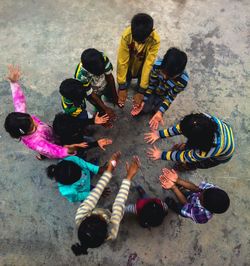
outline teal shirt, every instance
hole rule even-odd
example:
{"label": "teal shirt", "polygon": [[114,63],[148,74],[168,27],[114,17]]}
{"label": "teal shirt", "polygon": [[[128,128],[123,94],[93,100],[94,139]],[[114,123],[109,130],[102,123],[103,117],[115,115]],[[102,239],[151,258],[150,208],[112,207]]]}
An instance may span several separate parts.
{"label": "teal shirt", "polygon": [[76,182],[70,185],[64,185],[58,182],[58,186],[60,194],[65,197],[71,202],[80,202],[84,200],[89,195],[90,191],[91,184],[90,179],[90,172],[97,174],[99,170],[99,166],[97,166],[87,162],[80,158],[76,156],[70,156],[63,159],[64,160],[71,161],[79,166],[82,170],[82,175],[80,179]]}

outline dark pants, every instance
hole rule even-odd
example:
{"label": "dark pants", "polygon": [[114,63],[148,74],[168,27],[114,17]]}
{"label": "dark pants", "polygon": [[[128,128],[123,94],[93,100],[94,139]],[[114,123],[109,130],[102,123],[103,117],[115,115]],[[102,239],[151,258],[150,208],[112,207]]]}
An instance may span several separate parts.
{"label": "dark pants", "polygon": [[158,111],[163,101],[158,95],[150,95],[146,101],[145,101],[143,109],[142,108],[143,113],[147,114],[150,113],[154,112],[155,114]]}
{"label": "dark pants", "polygon": [[[113,93],[112,89],[107,85],[103,91],[99,94],[95,94],[102,100],[102,96],[104,96],[108,103],[110,103],[114,105],[116,105],[116,103],[117,103]],[[104,115],[105,113],[100,107],[95,105],[96,104],[93,104],[100,114],[100,115]]]}
{"label": "dark pants", "polygon": [[107,85],[103,91],[102,90],[101,94],[97,94],[97,95],[100,99],[103,95],[106,98],[109,103],[116,104],[114,94],[111,88]]}
{"label": "dark pants", "polygon": [[126,88],[127,90],[130,86],[132,78],[136,78],[137,80],[137,85],[136,89],[137,91],[140,86],[141,80],[142,69],[141,69],[136,77],[132,77],[132,75],[130,70],[129,68],[126,76],[125,90]]}

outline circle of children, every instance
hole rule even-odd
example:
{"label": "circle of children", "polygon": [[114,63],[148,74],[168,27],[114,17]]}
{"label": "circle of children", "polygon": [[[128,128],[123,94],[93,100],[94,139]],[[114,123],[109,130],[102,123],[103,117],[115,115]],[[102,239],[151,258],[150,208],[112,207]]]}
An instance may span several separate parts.
{"label": "circle of children", "polygon": [[[75,220],[78,232],[79,244],[72,245],[71,249],[76,255],[87,254],[87,249],[98,247],[108,240],[116,239],[121,221],[125,212],[136,214],[141,227],[160,226],[169,208],[183,217],[189,218],[198,223],[205,223],[212,218],[214,213],[223,213],[229,208],[230,200],[226,192],[212,184],[203,182],[197,186],[191,182],[180,178],[175,170],[182,171],[193,170],[199,168],[206,169],[229,161],[232,157],[234,150],[234,141],[232,129],[227,123],[212,115],[201,113],[187,115],[176,125],[164,130],[158,130],[159,125],[163,123],[163,116],[179,93],[183,91],[188,83],[189,77],[185,69],[188,55],[176,48],[170,48],[161,60],[156,60],[160,44],[160,38],[153,26],[153,18],[147,14],[139,13],[132,18],[131,25],[125,29],[122,35],[118,52],[117,73],[118,93],[112,72],[113,68],[109,59],[104,53],[92,48],[84,51],[81,56],[81,61],[77,66],[74,77],[64,80],[60,86],[61,101],[64,112],[56,114],[52,127],[45,123],[35,116],[27,113],[25,97],[18,82],[20,75],[20,70],[14,66],[9,66],[8,78],[11,88],[15,112],[10,113],[5,120],[5,130],[14,138],[20,139],[23,144],[30,149],[38,152],[37,159],[52,158],[60,159],[58,164],[49,166],[46,173],[57,182],[60,194],[72,202],[81,202],[76,214]],[[186,143],[174,145],[169,151],[163,151],[154,146],[148,149],[148,156],[153,160],[169,160],[177,162],[174,169],[163,168],[159,179],[162,187],[173,192],[178,200],[168,197],[163,201],[157,198],[150,198],[141,186],[135,186],[140,196],[136,203],[125,206],[132,180],[140,167],[140,162],[138,156],[133,156],[131,162],[126,164],[127,175],[122,182],[112,208],[112,213],[107,209],[95,208],[102,194],[108,193],[107,186],[119,161],[120,152],[114,153],[106,165],[100,167],[84,160],[88,148],[99,147],[104,150],[106,145],[112,144],[112,140],[104,138],[94,142],[87,126],[94,124],[111,128],[116,117],[114,109],[107,106],[107,101],[123,109],[126,102],[128,89],[133,78],[138,78],[137,90],[134,96],[131,115],[135,116],[147,113],[154,113],[149,123],[152,132],[144,134],[146,143],[152,144],[159,140],[183,134],[187,139]],[[95,106],[97,112],[93,115],[86,110],[86,100]],[[91,184],[91,173],[102,175],[94,188]]]}

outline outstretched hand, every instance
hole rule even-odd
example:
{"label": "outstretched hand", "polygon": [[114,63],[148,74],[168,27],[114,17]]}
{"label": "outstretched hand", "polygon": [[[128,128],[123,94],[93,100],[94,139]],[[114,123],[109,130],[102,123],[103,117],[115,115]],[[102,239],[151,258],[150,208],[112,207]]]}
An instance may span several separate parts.
{"label": "outstretched hand", "polygon": [[139,169],[141,165],[140,160],[138,156],[133,156],[132,160],[130,164],[127,161],[126,163],[127,179],[132,180],[134,176],[135,176]]}
{"label": "outstretched hand", "polygon": [[162,152],[161,150],[154,145],[153,148],[149,148],[147,153],[149,158],[153,160],[157,160],[161,158]]}
{"label": "outstretched hand", "polygon": [[160,182],[162,187],[167,190],[170,189],[175,185],[174,182],[173,182],[164,175],[161,175],[159,178]]}
{"label": "outstretched hand", "polygon": [[121,155],[121,152],[119,151],[114,153],[113,153],[109,161],[108,160],[108,164],[107,171],[111,171],[112,172],[115,168],[116,167]]}
{"label": "outstretched hand", "polygon": [[79,148],[86,148],[88,147],[88,143],[87,142],[83,142],[78,144],[64,145],[64,147],[68,149],[68,153],[71,154],[72,154]]}
{"label": "outstretched hand", "polygon": [[163,168],[162,171],[163,175],[171,181],[175,183],[176,183],[178,179],[178,175],[174,169]]}
{"label": "outstretched hand", "polygon": [[107,138],[102,138],[104,139],[101,139],[97,141],[99,146],[102,150],[106,150],[104,147],[108,145],[111,145],[112,144],[112,140]]}
{"label": "outstretched hand", "polygon": [[153,131],[149,133],[145,133],[144,135],[144,139],[146,142],[147,143],[152,144],[160,138],[159,132],[155,130],[151,130]]}
{"label": "outstretched hand", "polygon": [[20,78],[21,76],[21,72],[19,67],[17,66],[12,65],[8,65],[8,73],[6,77],[9,81],[13,83],[17,82]]}
{"label": "outstretched hand", "polygon": [[100,124],[104,124],[108,122],[109,118],[110,117],[106,114],[102,116],[99,116],[99,112],[97,112],[95,117],[94,119],[94,123],[100,125]]}
{"label": "outstretched hand", "polygon": [[143,102],[139,105],[135,105],[134,103],[132,110],[131,111],[131,115],[133,116],[137,116],[142,110],[144,106],[144,102]]}
{"label": "outstretched hand", "polygon": [[153,116],[149,122],[150,128],[154,130],[157,130],[158,128],[160,123],[163,127],[164,125],[163,116],[161,112],[159,111],[157,111],[154,116]]}

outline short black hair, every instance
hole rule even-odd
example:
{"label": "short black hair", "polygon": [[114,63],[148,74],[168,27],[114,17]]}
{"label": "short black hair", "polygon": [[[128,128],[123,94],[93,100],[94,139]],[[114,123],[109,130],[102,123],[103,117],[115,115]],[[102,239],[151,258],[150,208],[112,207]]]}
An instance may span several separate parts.
{"label": "short black hair", "polygon": [[180,123],[180,128],[183,135],[188,139],[187,144],[188,148],[199,149],[203,151],[208,151],[214,146],[214,142],[215,134],[217,131],[217,124],[209,117],[201,113],[196,113],[198,114],[191,114],[184,117]]}
{"label": "short black hair", "polygon": [[162,224],[163,220],[166,215],[166,214],[164,211],[163,206],[153,201],[149,201],[151,202],[146,203],[143,207],[139,213],[138,217],[140,225],[145,228],[150,227],[156,227]]}
{"label": "short black hair", "polygon": [[103,54],[99,51],[93,48],[89,48],[89,49],[84,50],[81,56],[81,58],[82,66],[89,72],[97,76],[99,76],[105,72],[105,64]]}
{"label": "short black hair", "polygon": [[174,77],[177,75],[181,74],[184,70],[186,66],[187,62],[187,57],[186,53],[178,49],[178,48],[173,47],[169,49],[168,50],[164,56],[164,57],[161,64],[161,68],[165,70],[167,73],[169,77]]}
{"label": "short black hair", "polygon": [[82,221],[78,229],[78,238],[80,242],[80,244],[78,244],[72,245],[71,250],[72,248],[73,253],[77,256],[84,254],[88,254],[87,249],[90,248],[96,248],[103,244],[105,240],[107,237],[108,231],[107,226],[107,222],[102,218],[98,215],[91,215]]}
{"label": "short black hair", "polygon": [[61,83],[60,88],[59,90],[61,95],[70,100],[71,100],[78,105],[80,104],[85,96],[84,90],[82,84],[79,80],[71,78],[65,80]]}
{"label": "short black hair", "polygon": [[5,120],[4,126],[6,131],[10,134],[11,137],[15,138],[19,138],[28,134],[31,128],[32,123],[32,119],[30,115],[26,113],[17,112],[13,112],[9,114],[8,114]]}
{"label": "short black hair", "polygon": [[219,214],[223,213],[227,211],[230,205],[230,200],[228,195],[224,190],[217,188],[210,188],[203,191],[203,206],[210,212]]}
{"label": "short black hair", "polygon": [[149,36],[153,30],[153,26],[154,22],[152,17],[150,15],[143,13],[138,13],[132,18],[131,25],[132,37],[135,41],[140,43],[145,41]]}
{"label": "short black hair", "polygon": [[70,185],[78,181],[81,177],[81,169],[78,165],[71,161],[66,160],[62,160],[56,165],[50,165],[47,169],[47,174],[50,179],[54,178],[56,181],[64,185]]}
{"label": "short black hair", "polygon": [[56,136],[58,136],[61,145],[67,145],[71,144],[80,143],[84,141],[83,128],[84,127],[80,125],[83,124],[77,118],[65,113],[59,112],[61,113],[56,114],[56,115],[53,121],[53,130]]}

